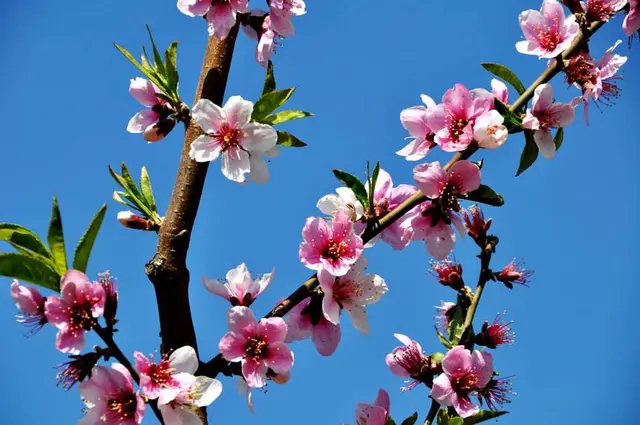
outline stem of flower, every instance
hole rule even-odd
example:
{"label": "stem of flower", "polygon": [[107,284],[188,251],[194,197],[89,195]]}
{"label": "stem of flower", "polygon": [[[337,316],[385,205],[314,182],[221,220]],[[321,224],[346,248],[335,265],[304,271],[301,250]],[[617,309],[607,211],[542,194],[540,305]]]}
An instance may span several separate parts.
{"label": "stem of flower", "polygon": [[440,404],[433,399],[432,400],[431,405],[428,413],[426,418],[424,422],[424,425],[431,425],[436,417],[437,414],[440,408]]}
{"label": "stem of flower", "polygon": [[[129,372],[136,383],[139,384],[140,380],[139,375],[131,363],[120,349],[113,339],[113,332],[104,328],[98,324],[96,324],[93,329],[96,333],[104,342],[108,348],[109,355],[119,361]],[[157,400],[149,400],[148,403],[161,424],[164,424],[161,414],[157,406]]]}

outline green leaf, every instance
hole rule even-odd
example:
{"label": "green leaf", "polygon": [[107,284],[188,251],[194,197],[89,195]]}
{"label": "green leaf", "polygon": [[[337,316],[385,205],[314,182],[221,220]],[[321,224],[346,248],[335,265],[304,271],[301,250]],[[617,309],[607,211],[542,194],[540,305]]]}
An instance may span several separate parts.
{"label": "green leaf", "polygon": [[93,218],[84,234],[83,234],[78,243],[75,250],[73,264],[73,268],[82,272],[86,272],[89,259],[92,249],[105,216],[107,208],[105,203],[99,210]]}
{"label": "green leaf", "polygon": [[147,169],[143,165],[141,172],[141,177],[140,184],[141,190],[148,207],[153,211],[157,210],[156,209],[156,205],[150,180]]}
{"label": "green leaf", "polygon": [[488,71],[494,75],[505,81],[515,88],[519,94],[524,93],[525,89],[523,84],[513,71],[503,65],[494,63],[482,63],[481,65]]}
{"label": "green leaf", "polygon": [[144,198],[138,188],[125,163],[123,162],[121,166],[122,172],[122,176],[127,185],[126,188],[128,192],[138,199],[143,200]]}
{"label": "green leaf", "polygon": [[177,89],[179,81],[179,75],[177,69],[177,48],[178,44],[177,41],[174,41],[165,52],[165,73],[169,88],[171,89],[172,94],[177,94]]}
{"label": "green leaf", "polygon": [[462,337],[464,330],[464,323],[465,319],[462,308],[459,304],[455,307],[455,311],[453,317],[450,322],[449,327],[449,340],[453,346],[457,346]]}
{"label": "green leaf", "polygon": [[436,325],[435,328],[438,338],[443,345],[448,349],[451,349],[453,346],[446,337],[438,328]]}
{"label": "green leaf", "polygon": [[518,133],[524,130],[522,125],[522,121],[519,116],[514,113],[503,103],[497,99],[495,99],[494,104],[497,111],[503,116],[504,120],[504,124],[510,134]]}
{"label": "green leaf", "polygon": [[252,121],[261,122],[270,114],[285,104],[294,92],[296,88],[291,88],[269,93],[261,97],[255,104],[252,115]]}
{"label": "green leaf", "polygon": [[123,47],[115,43],[114,45],[118,51],[124,55],[126,59],[130,62],[146,77],[160,88],[164,88],[164,83],[158,78],[158,74],[147,64],[140,64],[133,56],[130,52]]}
{"label": "green leaf", "polygon": [[463,425],[463,420],[462,418],[457,416],[455,417],[450,417],[447,411],[447,409],[442,409],[438,411],[437,421],[437,425]]}
{"label": "green leaf", "polygon": [[303,142],[296,137],[289,133],[284,131],[277,131],[278,138],[277,145],[289,147],[304,147],[308,145]]}
{"label": "green leaf", "polygon": [[351,189],[354,193],[356,197],[362,204],[366,209],[368,206],[368,202],[367,193],[364,184],[356,177],[344,171],[338,169],[334,169],[333,172],[337,179],[346,187]]}
{"label": "green leaf", "polygon": [[61,216],[57,198],[54,195],[53,202],[52,214],[48,232],[47,238],[53,261],[55,266],[55,270],[62,276],[67,270],[67,263]]}
{"label": "green leaf", "polygon": [[393,418],[389,416],[386,421],[385,425],[396,425],[396,424]]}
{"label": "green leaf", "polygon": [[[369,187],[369,196],[368,203],[369,201],[369,206],[372,210],[374,207],[374,196],[378,178],[380,170],[380,163],[376,161],[376,165],[371,176]],[[367,167],[368,169],[369,165],[367,162]]]}
{"label": "green leaf", "polygon": [[153,38],[152,33],[149,26],[145,25],[148,32],[152,46],[153,51],[154,63],[154,67],[158,70],[160,75],[166,75],[165,70],[162,58]]}
{"label": "green leaf", "polygon": [[261,96],[263,96],[276,90],[276,83],[274,75],[274,71],[273,62],[269,60],[263,88]]}
{"label": "green leaf", "polygon": [[488,205],[499,207],[504,205],[504,198],[493,190],[492,188],[486,185],[481,184],[479,188],[471,192],[466,195],[465,199],[476,202],[482,203]]}
{"label": "green leaf", "polygon": [[133,207],[137,210],[146,215],[146,218],[150,218],[153,214],[153,212],[146,204],[145,199],[138,189],[125,164],[123,162],[122,169],[123,176],[118,174],[109,166],[109,172],[119,185],[124,188],[126,192],[114,192],[113,198],[118,202],[127,205],[121,198],[127,199],[131,205],[127,206]]}
{"label": "green leaf", "polygon": [[534,140],[533,136],[533,132],[529,130],[525,130],[525,146],[522,152],[518,169],[516,176],[518,176],[530,167],[537,159],[539,151],[537,145]]}
{"label": "green leaf", "polygon": [[41,255],[47,258],[51,258],[52,254],[44,243],[40,239],[37,235],[30,230],[20,225],[8,223],[0,223],[0,241],[4,241],[8,242],[14,246],[28,250]]}
{"label": "green leaf", "polygon": [[297,110],[286,110],[288,111],[283,111],[273,114],[266,116],[261,122],[265,124],[272,125],[280,124],[286,122],[294,120],[313,116],[313,114],[308,112]]}
{"label": "green leaf", "polygon": [[467,418],[463,420],[462,425],[473,425],[508,414],[510,412],[504,411],[494,411],[482,410],[474,416]]}
{"label": "green leaf", "polygon": [[3,276],[36,284],[55,291],[60,292],[59,288],[61,275],[48,265],[40,261],[36,258],[28,255],[16,253],[0,253],[0,276]]}
{"label": "green leaf", "polygon": [[563,128],[559,128],[556,133],[554,137],[554,143],[556,147],[556,152],[560,148],[563,142],[564,134],[564,130]]}
{"label": "green leaf", "polygon": [[406,418],[401,424],[402,425],[414,425],[416,422],[418,418],[418,414],[416,411],[414,414]]}

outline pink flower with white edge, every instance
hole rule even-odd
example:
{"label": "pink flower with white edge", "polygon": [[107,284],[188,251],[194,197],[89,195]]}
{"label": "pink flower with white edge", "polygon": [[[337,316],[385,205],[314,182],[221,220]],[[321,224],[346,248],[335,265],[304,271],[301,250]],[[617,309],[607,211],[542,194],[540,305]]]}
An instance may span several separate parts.
{"label": "pink flower with white edge", "polygon": [[361,238],[354,233],[354,227],[349,218],[345,213],[338,210],[330,226],[323,218],[311,217],[307,218],[302,232],[303,240],[299,249],[299,258],[306,267],[318,271],[324,268],[334,276],[341,276],[347,273],[350,267],[355,263],[362,253],[363,245]]}
{"label": "pink flower with white edge", "polygon": [[360,403],[357,404],[355,413],[356,425],[385,425],[389,417],[390,409],[390,401],[388,393],[384,390],[380,389],[374,404]]}
{"label": "pink flower with white edge", "polygon": [[424,158],[436,145],[434,140],[435,134],[432,130],[427,121],[427,112],[428,108],[435,107],[436,103],[432,98],[426,95],[421,96],[424,105],[414,106],[403,110],[400,115],[400,119],[403,127],[408,131],[409,135],[413,140],[407,145],[395,153],[410,161],[416,161]]}
{"label": "pink flower with white edge", "polygon": [[414,178],[420,191],[432,201],[421,204],[422,212],[414,217],[412,223],[414,234],[414,239],[425,240],[427,251],[438,260],[444,260],[452,249],[456,240],[455,234],[451,227],[451,223],[455,226],[462,237],[467,232],[458,214],[461,210],[458,200],[459,195],[464,195],[480,187],[481,173],[478,166],[469,161],[463,160],[455,163],[448,172],[443,169],[439,162],[420,164],[414,168]]}
{"label": "pink flower with white edge", "polygon": [[272,57],[275,51],[276,41],[278,34],[272,29],[271,18],[268,14],[264,19],[261,30],[261,32],[256,50],[256,60],[261,66],[266,67],[269,61]]}
{"label": "pink flower with white edge", "polygon": [[301,16],[306,14],[306,5],[304,0],[269,0],[269,14],[271,17],[271,25],[278,34],[287,37],[295,35],[295,30],[292,21],[293,16]]}
{"label": "pink flower with white edge", "polygon": [[504,121],[503,117],[497,110],[491,110],[484,113],[475,120],[473,131],[474,138],[478,143],[479,147],[487,149],[496,149],[503,145],[508,136],[508,129],[503,125]]}
{"label": "pink flower with white edge", "polygon": [[222,392],[222,385],[220,381],[204,376],[195,376],[187,374],[182,389],[171,400],[165,399],[161,395],[158,401],[158,407],[161,413],[165,425],[192,425],[203,424],[197,412],[199,408],[208,406],[219,397]]}
{"label": "pink flower with white edge", "polygon": [[462,346],[456,346],[447,353],[442,362],[443,373],[433,380],[431,395],[441,406],[453,406],[458,414],[464,419],[478,413],[480,408],[471,401],[470,396],[475,394],[486,386],[492,378],[493,370],[492,357],[490,353],[475,350],[473,353]]}
{"label": "pink flower with white edge", "polygon": [[428,108],[427,113],[427,124],[435,134],[434,141],[446,152],[464,151],[473,141],[473,126],[476,118],[493,108],[493,96],[475,95],[461,84],[456,84],[453,88],[448,90],[443,96],[441,104]]}
{"label": "pink flower with white edge", "polygon": [[177,396],[178,393],[184,389],[186,384],[191,382],[190,379],[197,370],[199,363],[195,350],[189,346],[185,346],[176,350],[169,356],[164,356],[158,364],[137,351],[134,352],[135,366],[140,375],[140,388],[147,399],[155,399],[159,397],[168,402]]}
{"label": "pink flower with white edge", "polygon": [[207,99],[200,99],[193,108],[192,116],[205,133],[197,138],[191,145],[190,158],[198,162],[206,162],[213,161],[222,155],[222,172],[228,179],[241,183],[246,182],[245,173],[256,183],[265,183],[269,177],[267,166],[262,156],[269,153],[276,145],[277,139],[277,133],[271,126],[250,122],[254,104],[238,96],[231,96],[222,108]]}
{"label": "pink flower with white edge", "polygon": [[402,388],[401,391],[407,391],[412,389],[420,383],[430,383],[432,376],[430,370],[430,362],[429,357],[424,355],[420,344],[404,335],[397,333],[393,335],[404,345],[395,348],[386,356],[385,360],[387,365],[393,374],[401,377],[412,378],[408,386]]}
{"label": "pink flower with white edge", "polygon": [[156,142],[162,139],[172,130],[175,125],[175,120],[169,118],[173,111],[167,102],[156,96],[162,93],[160,89],[152,82],[146,79],[138,77],[130,80],[130,85],[129,92],[137,101],[148,108],[141,111],[134,115],[130,120],[127,127],[127,131],[131,133],[143,133],[144,139],[148,142]]}
{"label": "pink flower with white edge", "polygon": [[87,407],[86,416],[79,421],[78,425],[137,425],[141,423],[146,410],[146,405],[143,399],[134,389],[133,380],[128,370],[120,364],[114,362],[111,367],[95,366],[92,371],[90,379],[83,382],[78,386],[81,396]]}
{"label": "pink flower with white edge", "polygon": [[640,0],[629,0],[630,10],[623,22],[623,29],[626,35],[630,37],[632,36],[640,30]]}
{"label": "pink flower with white edge", "polygon": [[573,105],[564,103],[554,103],[553,87],[549,84],[542,84],[535,89],[531,108],[527,110],[525,118],[523,120],[523,128],[535,131],[533,135],[535,142],[543,156],[548,159],[553,158],[556,152],[556,148],[553,137],[551,133],[551,128],[562,128],[567,126],[572,123],[575,118],[575,109]]}
{"label": "pink flower with white edge", "polygon": [[341,211],[349,216],[349,219],[353,222],[360,220],[364,214],[364,208],[361,202],[358,201],[354,193],[351,189],[344,187],[336,188],[336,194],[332,194],[326,195],[319,199],[316,205],[320,211],[329,216],[334,216],[339,211]]}
{"label": "pink flower with white edge", "polygon": [[222,282],[216,279],[211,279],[203,278],[203,282],[205,286],[210,292],[227,300],[234,306],[244,306],[249,307],[262,292],[266,289],[273,279],[274,271],[257,277],[256,280],[252,279],[251,275],[245,263],[242,263],[235,268],[228,271],[226,275],[226,282]]}
{"label": "pink flower with white edge", "polygon": [[576,21],[575,14],[565,18],[563,6],[555,0],[544,0],[540,11],[532,10],[527,10],[522,12],[519,17],[519,21],[526,40],[517,42],[516,47],[518,52],[529,55],[535,55],[541,58],[551,59],[557,56],[569,47],[579,33],[580,27]]}
{"label": "pink flower with white edge", "polygon": [[211,7],[212,1],[210,0],[178,0],[177,5],[178,9],[184,14],[191,17],[200,16],[204,16],[208,12]]}
{"label": "pink flower with white edge", "polygon": [[294,355],[284,341],[287,334],[287,325],[282,318],[268,318],[257,321],[252,311],[248,307],[238,306],[230,309],[228,315],[229,332],[222,337],[219,344],[219,349],[225,359],[232,362],[241,362],[243,375],[249,386],[253,388],[262,388],[266,383],[266,375],[269,367],[277,373],[286,373],[294,364]]}
{"label": "pink flower with white edge", "polygon": [[239,13],[248,13],[248,0],[214,0],[206,16],[208,23],[208,31],[209,35],[223,41],[228,35],[230,31],[236,23],[237,15]]}
{"label": "pink flower with white edge", "polygon": [[582,91],[582,102],[584,106],[584,120],[588,124],[588,115],[589,103],[591,99],[602,104],[611,105],[619,95],[620,90],[615,81],[622,78],[617,74],[620,69],[627,61],[627,57],[612,53],[615,49],[622,41],[618,40],[605,53],[601,60],[598,62],[589,54],[583,52],[571,58],[565,65],[565,73],[568,84],[573,84]]}
{"label": "pink flower with white edge", "polygon": [[27,334],[29,336],[34,334],[40,330],[48,321],[45,314],[45,305],[46,299],[35,287],[21,286],[17,280],[13,280],[10,289],[11,296],[16,305],[17,309],[22,313],[16,317],[18,322],[30,328]]}
{"label": "pink flower with white edge", "polygon": [[361,256],[345,275],[336,278],[323,268],[318,273],[318,281],[324,293],[322,305],[324,317],[329,321],[335,324],[340,324],[340,314],[343,307],[350,316],[354,327],[364,334],[370,331],[367,314],[366,306],[377,302],[388,290],[386,283],[380,276],[373,274],[364,274],[367,264],[365,257]]}
{"label": "pink flower with white edge", "polygon": [[99,283],[91,283],[84,273],[74,270],[68,270],[61,279],[61,297],[53,295],[48,298],[45,304],[45,316],[51,324],[58,328],[57,336],[55,345],[58,350],[64,353],[79,354],[85,345],[85,333],[93,328],[98,322],[98,318],[103,315],[106,297],[104,289]]}
{"label": "pink flower with white edge", "polygon": [[323,356],[331,356],[336,350],[341,338],[341,330],[340,326],[331,322],[325,318],[322,308],[322,302],[317,299],[306,298],[285,315],[284,319],[288,326],[287,336],[284,342],[291,342],[311,338],[314,345],[318,352]]}
{"label": "pink flower with white edge", "polygon": [[437,314],[434,316],[437,326],[446,331],[447,330],[452,319],[456,308],[456,303],[444,301],[439,306],[435,306]]}
{"label": "pink flower with white edge", "polygon": [[496,79],[491,80],[492,93],[496,99],[500,101],[505,104],[508,104],[509,100],[509,94],[507,86],[501,81]]}
{"label": "pink flower with white edge", "polygon": [[588,0],[585,2],[581,2],[588,22],[607,21],[614,15],[627,5],[628,1],[626,0]]}

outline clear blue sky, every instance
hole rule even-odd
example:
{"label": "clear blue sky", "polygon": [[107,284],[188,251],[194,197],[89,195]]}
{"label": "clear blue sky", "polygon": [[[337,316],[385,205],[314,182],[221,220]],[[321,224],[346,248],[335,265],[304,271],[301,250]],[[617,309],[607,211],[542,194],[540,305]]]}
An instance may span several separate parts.
{"label": "clear blue sky", "polygon": [[[338,186],[330,171],[334,167],[361,174],[367,159],[380,161],[397,182],[411,183],[412,165],[393,153],[404,145],[405,132],[398,121],[401,109],[418,104],[422,92],[437,98],[455,83],[488,88],[491,76],[478,65],[485,60],[507,64],[528,84],[543,68],[546,62],[517,54],[513,45],[522,36],[516,19],[520,10],[540,7],[539,0],[456,2],[417,0],[404,1],[310,1],[308,15],[294,21],[299,35],[286,41],[274,59],[279,86],[298,86],[290,106],[315,112],[316,117],[287,127],[310,145],[305,149],[289,149],[271,163],[272,180],[267,186],[239,186],[223,178],[216,162],[210,170],[188,260],[193,278],[191,297],[201,352],[205,359],[216,354],[218,341],[226,329],[226,303],[205,291],[198,278],[203,275],[217,277],[244,261],[254,274],[276,269],[275,282],[254,306],[259,316],[311,275],[297,260],[304,218],[317,214],[316,200]],[[519,395],[507,409],[513,413],[499,421],[505,425],[622,423],[635,416],[638,334],[633,314],[640,291],[634,280],[639,229],[633,219],[638,208],[635,156],[639,154],[636,103],[640,95],[640,46],[636,45],[624,70],[623,94],[614,108],[593,109],[590,128],[578,120],[567,130],[564,144],[554,161],[540,160],[520,178],[514,178],[523,140],[515,135],[498,151],[485,153],[484,181],[505,195],[506,206],[487,210],[502,241],[494,260],[497,267],[522,256],[535,271],[532,287],[509,291],[494,284],[487,291],[478,317],[490,319],[505,309],[517,333],[516,345],[496,350],[495,365],[502,374],[516,374],[514,385]],[[101,203],[109,202],[109,213],[88,268],[91,276],[108,268],[119,278],[121,298],[117,339],[125,352],[157,350],[159,342],[155,298],[143,268],[155,249],[156,236],[123,229],[114,218],[120,207],[109,199],[115,186],[106,169],[125,160],[132,170],[147,165],[160,206],[168,202],[182,143],[180,131],[152,146],[125,131],[128,120],[140,107],[127,93],[129,79],[139,75],[110,44],[116,41],[136,52],[147,41],[144,23],[150,24],[160,45],[178,39],[182,97],[192,101],[206,39],[206,23],[179,14],[173,0],[38,3],[8,2],[0,16],[1,90],[3,181],[0,221],[17,222],[45,234],[53,193],[59,194],[68,245],[76,241]],[[420,242],[399,253],[381,244],[367,251],[370,270],[385,277],[391,291],[370,310],[372,334],[361,337],[345,318],[342,343],[334,357],[322,358],[308,341],[293,344],[296,360],[291,381],[285,386],[270,385],[267,394],[255,394],[257,417],[248,412],[232,381],[223,377],[224,393],[209,409],[213,424],[260,423],[352,424],[357,401],[372,401],[381,386],[391,393],[391,414],[399,420],[417,410],[423,419],[429,404],[426,387],[400,394],[401,379],[389,373],[383,358],[396,344],[393,332],[407,333],[429,351],[441,349],[432,329],[433,305],[452,296],[427,275],[429,258]],[[14,322],[8,279],[4,279],[4,295],[0,296],[0,327],[4,348],[0,353],[4,381],[2,422],[8,425],[38,423],[69,425],[80,419],[82,406],[77,390],[66,393],[55,386],[55,366],[66,358],[53,349],[54,329],[46,329],[31,339],[23,338],[24,329]],[[255,100],[261,90],[263,71],[254,61],[253,43],[241,35],[236,51],[227,93]],[[474,283],[478,267],[472,242],[465,241],[455,250],[469,283]],[[597,57],[622,34],[619,18],[599,34],[591,46]],[[565,101],[576,93],[555,80],[557,97]],[[438,153],[429,159],[447,160],[446,154]],[[150,414],[144,423],[156,423]]]}

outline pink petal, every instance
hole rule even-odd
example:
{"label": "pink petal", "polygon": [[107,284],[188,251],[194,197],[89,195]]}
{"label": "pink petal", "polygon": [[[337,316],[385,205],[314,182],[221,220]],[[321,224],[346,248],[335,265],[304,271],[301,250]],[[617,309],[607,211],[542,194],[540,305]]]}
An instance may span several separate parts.
{"label": "pink petal", "polygon": [[451,89],[447,90],[443,97],[443,102],[446,106],[448,110],[452,111],[455,117],[465,119],[470,118],[473,112],[473,100],[470,93],[466,87],[461,84],[457,84]]}
{"label": "pink petal", "polygon": [[242,263],[233,269],[231,269],[227,272],[226,277],[228,284],[232,289],[232,295],[237,297],[240,301],[243,299],[249,287],[252,282],[252,278],[250,273],[245,263]]}
{"label": "pink petal", "polygon": [[128,391],[133,391],[133,387],[134,383],[133,379],[130,373],[127,368],[123,365],[118,363],[112,363],[111,367],[112,371],[111,375],[119,389],[124,389]]}
{"label": "pink petal", "polygon": [[64,329],[68,326],[69,316],[68,308],[67,304],[58,297],[54,295],[48,297],[45,303],[45,315],[48,321],[53,325],[60,329]]}
{"label": "pink petal", "polygon": [[184,14],[191,17],[198,16],[204,16],[209,9],[211,5],[211,0],[178,0],[177,5],[178,9]]}
{"label": "pink petal", "polygon": [[481,173],[479,167],[470,161],[464,160],[455,163],[449,171],[449,179],[452,184],[455,185],[459,193],[466,194],[479,188],[481,181]]}
{"label": "pink petal", "polygon": [[220,40],[224,40],[233,26],[235,25],[236,19],[236,13],[227,3],[214,3],[206,16],[209,24],[208,27],[209,35],[214,37]]}
{"label": "pink petal", "polygon": [[536,116],[542,112],[546,111],[554,102],[554,93],[551,84],[546,83],[539,86],[535,89],[532,104],[532,113]]}
{"label": "pink petal", "polygon": [[250,155],[250,171],[248,175],[249,177],[254,183],[261,184],[267,183],[269,180],[269,172],[266,161],[256,154]]}
{"label": "pink petal", "polygon": [[330,322],[336,324],[336,325],[340,323],[340,319],[341,307],[332,295],[324,295],[322,302],[322,306],[324,317]]}
{"label": "pink petal", "polygon": [[391,192],[393,188],[393,183],[392,179],[390,175],[386,170],[380,169],[374,192],[374,201],[378,202],[384,198],[388,199],[391,195]]}
{"label": "pink petal", "polygon": [[19,285],[19,281],[15,280],[11,283],[10,292],[11,296],[17,307],[22,313],[30,315],[35,315],[39,314],[39,307],[45,303],[45,299],[36,288]]}
{"label": "pink petal", "polygon": [[416,161],[424,158],[436,144],[432,140],[421,137],[422,138],[417,138],[412,141],[403,148],[395,152],[400,156],[404,156],[406,160],[411,161]]}
{"label": "pink petal", "polygon": [[347,214],[343,211],[338,211],[335,216],[332,222],[332,235],[333,239],[339,242],[342,241],[346,241],[353,232],[353,225]]}
{"label": "pink petal", "polygon": [[377,406],[381,407],[387,412],[389,412],[390,408],[390,401],[388,393],[383,389],[380,389],[377,395],[376,399],[374,403]]}
{"label": "pink petal", "polygon": [[229,361],[240,361],[246,354],[247,342],[247,338],[244,336],[234,332],[229,332],[221,338],[219,345],[219,350],[225,359]]}
{"label": "pink petal", "polygon": [[341,330],[339,325],[336,325],[322,318],[317,325],[313,327],[312,341],[320,354],[324,356],[329,356],[334,353],[341,339]]}
{"label": "pink petal", "polygon": [[179,374],[177,373],[195,374],[197,369],[199,366],[199,361],[195,349],[190,346],[183,346],[172,352],[169,358],[170,363],[172,368],[176,371],[173,372]]}
{"label": "pink petal", "polygon": [[458,395],[453,398],[453,405],[457,413],[463,418],[467,418],[476,414],[480,411],[479,407],[472,402],[468,397],[463,397]]}
{"label": "pink petal", "polygon": [[277,133],[270,125],[255,123],[251,123],[244,126],[243,129],[245,137],[240,144],[248,151],[252,153],[264,153],[275,147],[277,142]]}
{"label": "pink petal", "polygon": [[547,129],[541,129],[534,132],[534,140],[540,152],[546,159],[550,159],[554,157],[556,150],[555,143],[552,136],[551,132]]}
{"label": "pink petal", "polygon": [[132,96],[140,103],[145,106],[150,107],[160,103],[157,97],[156,98],[156,93],[160,93],[160,90],[156,87],[154,83],[149,80],[142,78],[138,77],[130,80],[130,84],[129,91]]}
{"label": "pink petal", "polygon": [[277,373],[285,373],[289,371],[293,365],[294,361],[294,357],[292,352],[288,346],[283,342],[279,342],[277,343],[269,343],[268,348],[268,353],[264,360],[267,366]]}
{"label": "pink petal", "polygon": [[213,294],[221,297],[229,301],[232,295],[227,286],[216,279],[208,279],[203,277],[202,280],[207,290],[208,290]]}
{"label": "pink petal", "polygon": [[322,268],[321,255],[320,257],[321,252],[316,244],[312,242],[311,243],[303,242],[299,248],[299,257],[301,261],[304,266],[313,270],[319,270]]}
{"label": "pink petal", "polygon": [[629,0],[630,7],[631,7],[630,11],[623,21],[623,29],[626,35],[630,37],[640,30],[640,5],[638,0]]}
{"label": "pink petal", "polygon": [[468,373],[472,367],[472,356],[470,351],[463,346],[459,345],[450,350],[442,361],[442,367],[445,373],[449,376]]}
{"label": "pink petal", "polygon": [[63,353],[67,353],[73,355],[80,354],[85,345],[85,339],[83,330],[76,330],[72,331],[67,329],[60,329],[57,334],[55,345],[56,349],[57,349]]}
{"label": "pink petal", "polygon": [[271,9],[270,17],[271,19],[271,26],[273,30],[282,36],[286,37],[295,36],[295,30],[292,21],[292,15],[288,13],[279,13],[272,8]]}
{"label": "pink petal", "polygon": [[503,103],[508,104],[509,98],[509,94],[507,86],[501,81],[496,79],[492,79],[491,84],[492,89],[492,93],[497,99]]}
{"label": "pink petal", "polygon": [[423,106],[415,106],[406,109],[401,112],[400,117],[401,122],[404,128],[408,131],[411,136],[416,138],[424,136],[431,132],[426,120],[426,116],[427,108]]}
{"label": "pink petal", "polygon": [[230,5],[238,12],[241,13],[248,13],[249,11],[248,0],[229,0]]}
{"label": "pink petal", "polygon": [[267,341],[270,345],[273,343],[281,342],[285,340],[287,333],[287,325],[282,318],[276,317],[272,318],[261,319],[258,323],[257,328],[257,334]]}
{"label": "pink petal", "polygon": [[192,110],[192,117],[205,133],[210,134],[219,131],[220,126],[227,121],[226,113],[222,108],[211,101],[207,99],[200,99],[194,106]]}
{"label": "pink petal", "polygon": [[386,364],[394,375],[402,377],[408,377],[410,376],[406,369],[398,363],[394,354],[403,348],[398,347],[393,350],[393,352],[386,355],[385,360]]}
{"label": "pink petal", "polygon": [[454,399],[456,396],[455,392],[452,387],[449,378],[446,374],[442,373],[437,377],[433,380],[433,386],[431,390],[431,396],[442,406],[449,406],[453,405]]}
{"label": "pink petal", "polygon": [[302,231],[302,236],[305,241],[313,244],[317,250],[321,250],[327,243],[332,236],[331,230],[324,219],[316,217],[310,217],[306,219],[305,225]]}
{"label": "pink petal", "polygon": [[477,387],[484,388],[488,383],[491,379],[493,375],[493,361],[491,353],[483,351],[475,350],[474,351],[471,356],[471,367],[478,375],[478,379]]}
{"label": "pink petal", "polygon": [[246,151],[238,149],[233,150],[229,149],[222,153],[222,162],[221,166],[223,175],[230,180],[240,183],[245,182],[245,174],[250,173],[250,166],[249,155]]}
{"label": "pink petal", "polygon": [[563,103],[555,103],[548,109],[548,113],[551,117],[554,122],[552,127],[560,128],[565,127],[571,124],[575,118],[575,108],[571,104]]}
{"label": "pink petal", "polygon": [[427,110],[427,125],[431,128],[433,132],[437,132],[442,129],[446,127],[446,109],[444,104],[440,104]]}
{"label": "pink petal", "polygon": [[527,109],[525,117],[523,120],[523,127],[526,129],[534,130],[538,130],[540,127],[540,123],[538,119],[532,113],[531,109]]}
{"label": "pink petal", "polygon": [[421,164],[416,166],[413,171],[413,175],[418,187],[426,197],[433,199],[437,199],[448,182],[448,176],[447,172],[443,170],[439,162],[435,161],[436,162]]}
{"label": "pink petal", "polygon": [[519,22],[524,35],[527,40],[533,40],[537,41],[538,36],[540,28],[544,27],[545,21],[542,15],[539,11],[533,10],[527,10],[520,13],[519,18]]}
{"label": "pink petal", "polygon": [[260,388],[266,385],[266,375],[268,367],[262,362],[257,362],[250,358],[247,358],[242,361],[242,373],[246,381],[248,386],[252,388]]}
{"label": "pink petal", "polygon": [[255,334],[258,323],[253,312],[248,307],[242,306],[237,306],[230,309],[228,313],[228,322],[229,330],[243,336],[247,337],[254,336]]}
{"label": "pink petal", "polygon": [[617,54],[612,53],[615,48],[623,41],[621,40],[617,40],[612,47],[608,48],[602,59],[598,63],[597,65],[600,70],[600,77],[604,80],[608,79],[615,75],[622,66],[626,63],[628,58]]}
{"label": "pink petal", "polygon": [[252,102],[245,100],[240,96],[231,96],[227,101],[223,107],[223,109],[227,118],[229,125],[234,128],[241,128],[250,122],[254,106]]}

